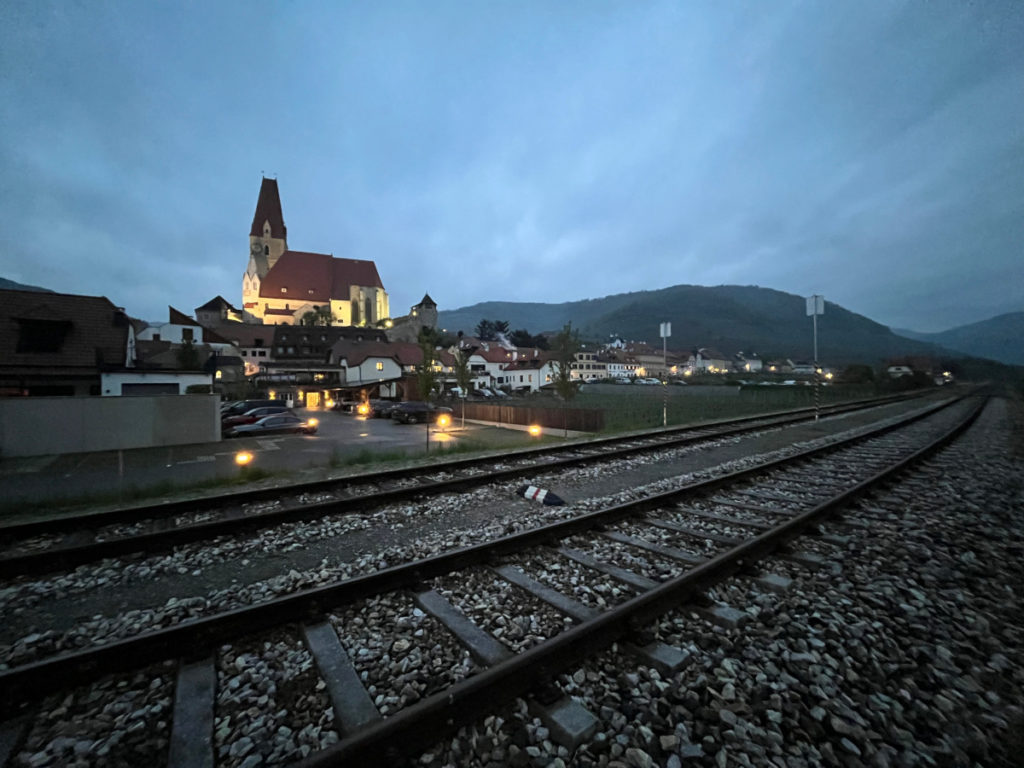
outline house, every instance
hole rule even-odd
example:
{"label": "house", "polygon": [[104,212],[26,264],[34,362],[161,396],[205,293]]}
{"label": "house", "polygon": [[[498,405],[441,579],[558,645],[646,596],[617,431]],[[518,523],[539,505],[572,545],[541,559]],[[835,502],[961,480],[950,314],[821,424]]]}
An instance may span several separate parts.
{"label": "house", "polygon": [[763,364],[759,356],[755,353],[748,353],[738,352],[734,355],[733,362],[733,370],[743,373],[756,373],[761,372],[763,368]]}
{"label": "house", "polygon": [[622,348],[610,348],[607,344],[605,351],[600,353],[598,359],[605,364],[607,376],[611,378],[631,378],[635,377],[640,366],[639,362]]}
{"label": "house", "polygon": [[[417,372],[423,361],[423,351],[420,345],[410,342],[370,341],[346,339],[337,342],[331,349],[331,359],[337,362],[341,372],[341,386],[350,392],[358,391],[367,396],[403,399],[420,396],[416,379]],[[450,351],[436,350],[434,368],[442,384],[453,380],[455,360]]]}
{"label": "house", "polygon": [[253,378],[255,385],[271,389],[308,407],[315,407],[328,398],[329,391],[344,384],[343,372],[339,368],[332,351],[335,344],[343,340],[386,342],[386,336],[380,329],[333,326],[301,326],[281,325],[275,327],[267,360],[257,359],[258,371]]}
{"label": "house", "polygon": [[712,348],[703,347],[694,350],[688,359],[686,364],[689,369],[696,373],[710,373],[715,374],[729,372],[732,368],[732,360],[720,352]]}
{"label": "house", "polygon": [[161,341],[173,344],[205,344],[220,354],[238,356],[238,350],[225,338],[212,329],[204,326],[170,305],[168,311],[169,318],[167,323],[155,323],[139,325],[135,322],[137,341]]}
{"label": "house", "polygon": [[554,380],[554,364],[550,357],[546,356],[525,357],[506,364],[495,381],[498,387],[514,392],[535,392]]}
{"label": "house", "polygon": [[231,343],[238,351],[243,362],[246,376],[253,376],[258,373],[260,364],[274,362],[273,349],[273,342],[275,330],[278,326],[235,322],[224,322],[211,326],[211,330]]}
{"label": "house", "polygon": [[133,367],[134,330],[123,309],[116,306],[107,298],[35,291],[0,290],[0,396],[84,396],[101,394],[101,377],[104,372]]}
{"label": "house", "polygon": [[207,327],[215,327],[226,322],[242,323],[244,314],[219,295],[210,301],[194,310],[196,321],[201,325]]}
{"label": "house", "polygon": [[607,364],[599,358],[597,352],[583,348],[575,353],[570,375],[572,379],[584,382],[607,377]]}
{"label": "house", "polygon": [[335,257],[331,254],[289,250],[277,180],[263,178],[250,231],[250,251],[249,262],[242,280],[243,316],[246,322],[273,324],[297,324],[306,313],[312,311],[330,312],[331,324],[343,326],[372,326],[385,323],[389,316],[389,299],[373,261]]}

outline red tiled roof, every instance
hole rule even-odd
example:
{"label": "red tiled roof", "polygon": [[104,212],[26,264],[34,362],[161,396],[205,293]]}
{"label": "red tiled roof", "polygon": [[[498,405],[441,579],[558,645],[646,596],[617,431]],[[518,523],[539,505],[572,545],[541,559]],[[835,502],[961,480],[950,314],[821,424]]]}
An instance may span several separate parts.
{"label": "red tiled roof", "polygon": [[262,237],[264,222],[269,220],[272,238],[286,239],[286,228],[284,222],[277,181],[273,179],[263,178],[259,194],[255,213],[250,233],[251,236]]}
{"label": "red tiled roof", "polygon": [[326,254],[290,250],[283,253],[261,282],[259,295],[263,298],[287,298],[301,301],[326,303],[333,299],[346,300],[350,298],[350,286],[358,286],[384,288],[373,261],[336,258]]}

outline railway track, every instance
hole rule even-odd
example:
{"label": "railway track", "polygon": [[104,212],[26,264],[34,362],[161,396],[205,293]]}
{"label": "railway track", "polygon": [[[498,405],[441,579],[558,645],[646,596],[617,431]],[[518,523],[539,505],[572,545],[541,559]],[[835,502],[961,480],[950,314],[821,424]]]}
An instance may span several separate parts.
{"label": "railway track", "polygon": [[[331,515],[344,515],[414,498],[469,489],[486,484],[633,455],[671,449],[793,425],[814,419],[814,409],[804,408],[785,413],[733,419],[712,424],[656,430],[638,434],[597,439],[565,446],[544,447],[502,455],[462,459],[413,468],[394,469],[282,488],[251,490],[204,499],[143,506],[0,527],[0,579],[51,572],[110,557],[167,551],[181,544],[243,533],[286,523],[312,520]],[[823,417],[839,415],[906,400],[913,396],[901,395],[847,403],[822,409]]]}
{"label": "railway track", "polygon": [[[701,603],[700,593],[733,573],[755,569],[757,561],[773,551],[798,567],[827,567],[827,557],[816,551],[831,538],[816,527],[833,512],[959,435],[980,412],[981,404],[972,401],[910,417],[855,437],[672,491],[277,600],[102,646],[28,664],[0,674],[7,743],[17,744],[30,729],[59,729],[61,718],[109,699],[114,730],[130,734],[109,749],[131,749],[130,760],[183,765],[242,765],[258,746],[272,760],[306,758],[309,765],[381,765],[431,745],[443,734],[517,696],[527,695],[556,738],[571,744],[585,738],[595,718],[549,687],[554,675],[615,642],[624,642],[643,662],[668,671],[686,663],[685,652],[655,643],[628,644],[649,620],[689,599],[714,622],[739,621],[735,607]],[[231,720],[245,711],[272,730],[271,743],[248,736],[228,741]],[[818,530],[818,537],[798,550],[787,546],[806,529]],[[766,584],[780,584],[786,576],[766,574]]]}

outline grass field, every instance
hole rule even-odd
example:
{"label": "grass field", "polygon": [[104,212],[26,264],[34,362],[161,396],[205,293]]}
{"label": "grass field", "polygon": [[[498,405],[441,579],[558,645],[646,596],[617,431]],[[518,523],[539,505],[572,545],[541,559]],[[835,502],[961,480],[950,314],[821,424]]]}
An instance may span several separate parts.
{"label": "grass field", "polygon": [[[734,394],[711,394],[680,392],[680,388],[670,387],[666,402],[665,391],[662,387],[622,387],[623,393],[580,392],[571,402],[570,407],[600,409],[605,412],[605,432],[612,433],[661,426],[663,418],[663,409],[667,401],[667,418],[669,425],[682,425],[717,419],[745,416],[768,412],[814,406],[814,387],[794,386],[744,388]],[[820,389],[821,404],[829,404],[872,396],[874,392],[872,386],[827,386]]]}

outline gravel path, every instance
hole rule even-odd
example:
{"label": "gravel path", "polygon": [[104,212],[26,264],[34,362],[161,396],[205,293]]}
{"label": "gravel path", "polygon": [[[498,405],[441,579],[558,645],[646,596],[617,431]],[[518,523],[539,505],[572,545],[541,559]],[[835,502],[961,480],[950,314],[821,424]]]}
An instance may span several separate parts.
{"label": "gravel path", "polygon": [[1010,425],[1024,425],[1019,404],[996,399],[966,436],[886,491],[849,509],[846,518],[867,528],[845,528],[849,543],[813,545],[840,565],[840,571],[811,571],[774,558],[765,567],[790,573],[795,582],[787,593],[760,592],[749,579],[735,579],[711,590],[710,597],[744,610],[750,619],[738,630],[710,625],[690,610],[681,610],[650,627],[645,633],[694,652],[694,662],[668,680],[613,649],[560,680],[561,688],[601,717],[601,732],[574,753],[551,743],[547,732],[522,701],[467,728],[420,756],[419,765],[546,766],[781,766],[1020,766],[1024,745],[1024,612],[1020,595],[1024,584],[1024,460],[1020,433],[1010,432]]}

